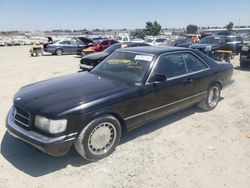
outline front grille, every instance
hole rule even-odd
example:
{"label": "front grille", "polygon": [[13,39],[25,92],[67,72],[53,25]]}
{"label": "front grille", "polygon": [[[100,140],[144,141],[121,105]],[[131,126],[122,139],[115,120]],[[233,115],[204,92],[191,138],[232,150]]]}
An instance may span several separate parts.
{"label": "front grille", "polygon": [[22,109],[18,107],[14,106],[13,109],[13,114],[14,120],[17,125],[22,126],[29,127],[30,123],[30,114]]}

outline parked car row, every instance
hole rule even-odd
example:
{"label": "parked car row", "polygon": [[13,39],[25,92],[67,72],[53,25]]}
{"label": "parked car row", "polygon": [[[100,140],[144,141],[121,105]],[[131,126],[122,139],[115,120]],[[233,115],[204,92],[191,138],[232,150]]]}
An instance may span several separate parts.
{"label": "parked car row", "polygon": [[43,44],[44,42],[43,40],[39,40],[25,39],[19,39],[5,38],[1,38],[0,41],[0,46],[16,46],[27,45],[31,45],[33,41],[34,42],[35,40],[36,44]]}
{"label": "parked car row", "polygon": [[104,51],[91,54],[89,54],[85,56],[82,57],[80,61],[80,70],[84,71],[93,69],[96,66],[107,57],[116,50],[120,48],[127,48],[143,46],[150,46],[149,44],[145,43],[140,43],[126,42],[124,43],[116,43],[112,45],[106,49]]}

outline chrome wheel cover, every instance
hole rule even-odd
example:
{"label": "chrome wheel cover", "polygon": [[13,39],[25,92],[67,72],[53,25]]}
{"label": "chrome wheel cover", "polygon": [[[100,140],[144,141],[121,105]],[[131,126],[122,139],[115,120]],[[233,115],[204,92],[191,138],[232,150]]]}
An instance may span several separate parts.
{"label": "chrome wheel cover", "polygon": [[62,51],[63,50],[59,49],[57,50],[56,51],[57,56],[58,55],[62,55]]}
{"label": "chrome wheel cover", "polygon": [[104,154],[109,151],[109,150],[113,145],[116,139],[116,137],[117,135],[115,126],[111,123],[107,122],[105,122],[96,126],[92,132],[91,133],[88,139],[88,147],[90,152],[96,155],[100,155]]}
{"label": "chrome wheel cover", "polygon": [[214,107],[216,106],[219,100],[220,95],[220,91],[219,91],[218,87],[213,87],[210,91],[208,95],[208,105],[213,108]]}

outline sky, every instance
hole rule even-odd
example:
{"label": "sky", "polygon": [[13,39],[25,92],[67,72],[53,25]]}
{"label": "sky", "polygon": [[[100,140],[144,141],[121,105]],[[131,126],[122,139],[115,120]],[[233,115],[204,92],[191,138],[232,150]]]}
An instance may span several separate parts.
{"label": "sky", "polygon": [[231,21],[237,25],[250,25],[250,0],[190,0],[0,0],[0,31],[17,30],[30,30],[28,31],[39,30],[68,29],[93,29],[97,28],[104,29],[120,29],[125,28],[129,29],[144,28],[147,21],[153,21],[155,20],[161,24],[163,28],[183,28],[190,24],[194,24],[200,26],[224,26]]}

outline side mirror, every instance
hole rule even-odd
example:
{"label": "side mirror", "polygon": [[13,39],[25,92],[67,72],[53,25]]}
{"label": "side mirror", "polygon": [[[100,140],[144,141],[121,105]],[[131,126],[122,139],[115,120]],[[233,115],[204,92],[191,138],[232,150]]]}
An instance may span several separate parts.
{"label": "side mirror", "polygon": [[168,79],[167,78],[165,74],[161,74],[155,73],[157,74],[153,74],[150,79],[149,81],[152,82],[164,82]]}

